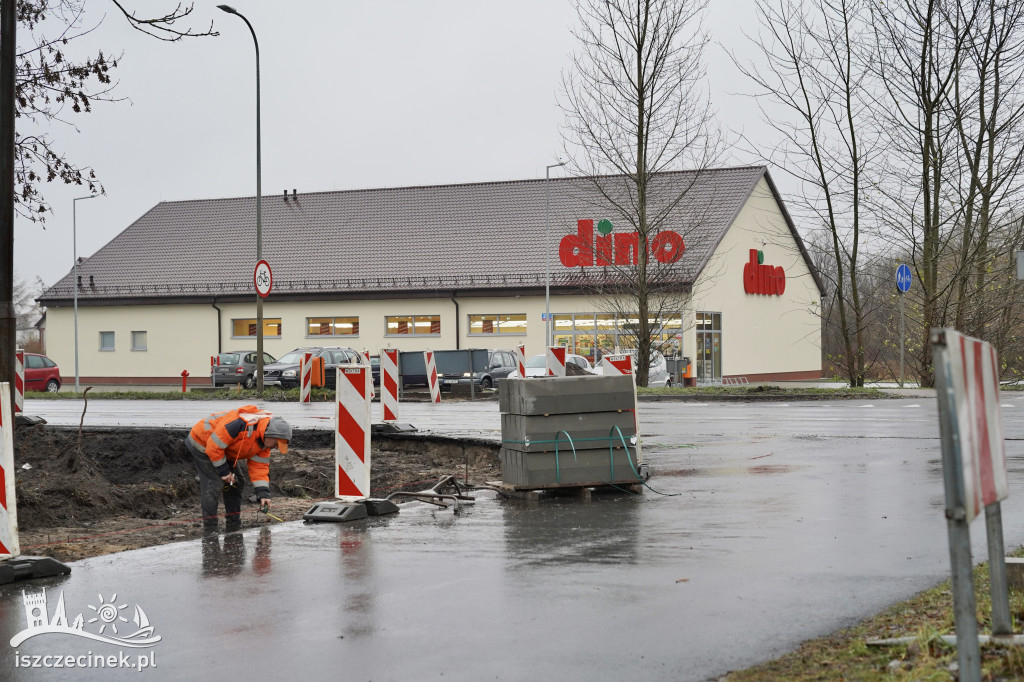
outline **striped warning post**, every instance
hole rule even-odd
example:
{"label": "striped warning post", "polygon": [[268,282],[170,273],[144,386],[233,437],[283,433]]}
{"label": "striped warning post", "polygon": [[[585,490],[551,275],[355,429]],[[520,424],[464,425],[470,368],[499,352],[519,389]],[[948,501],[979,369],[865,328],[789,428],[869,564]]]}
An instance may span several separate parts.
{"label": "striped warning post", "polygon": [[351,501],[367,498],[370,492],[370,475],[371,461],[370,438],[371,419],[370,414],[370,389],[372,379],[370,366],[349,365],[337,367],[336,384],[337,418],[335,439],[336,461],[336,479],[335,498]]}
{"label": "striped warning post", "polygon": [[546,358],[547,376],[557,376],[562,377],[566,376],[566,347],[547,347]]}
{"label": "striped warning post", "polygon": [[306,353],[303,354],[300,364],[300,402],[306,404],[310,403],[310,398],[312,379],[312,353]]}
{"label": "striped warning post", "polygon": [[10,385],[5,382],[0,384],[0,560],[16,557],[20,554],[15,497],[15,487],[13,433],[14,424],[11,407]]}
{"label": "striped warning post", "polygon": [[516,347],[516,357],[519,375],[522,378],[526,378],[526,369],[525,365],[526,361],[525,354],[525,344],[518,344]]}
{"label": "striped warning post", "polygon": [[603,370],[605,375],[634,375],[632,354],[617,354],[615,355],[607,355],[603,356],[602,361]]}
{"label": "striped warning post", "polygon": [[441,400],[439,383],[438,379],[434,354],[432,351],[424,351],[424,357],[428,384],[430,389],[431,401],[434,404],[439,404]]}
{"label": "striped warning post", "polygon": [[[629,354],[611,354],[603,356],[602,361],[603,374],[607,376],[622,375],[634,376],[633,356]],[[636,387],[634,379],[633,386],[633,404],[634,428],[636,435],[636,442],[635,446],[636,460],[638,464],[643,461],[641,444],[640,431],[637,407]]]}
{"label": "striped warning post", "polygon": [[15,393],[14,414],[22,413],[24,409],[24,397],[25,387],[24,370],[25,366],[24,353],[24,349],[16,349],[15,360]]}
{"label": "striped warning post", "polygon": [[379,356],[380,362],[380,368],[381,400],[383,408],[383,421],[398,421],[398,371],[399,351],[395,349],[382,349]]}
{"label": "striped warning post", "polygon": [[370,354],[369,350],[364,350],[362,354],[365,361],[364,364],[371,368],[371,377],[370,394],[372,400],[376,395],[372,380],[372,363]]}
{"label": "striped warning post", "polygon": [[999,389],[999,366],[996,351],[989,343],[947,329],[946,340],[955,405],[955,414],[959,436],[964,495],[964,505],[968,523],[987,506],[1006,498],[1008,494],[1008,482],[1005,457],[1005,448]]}

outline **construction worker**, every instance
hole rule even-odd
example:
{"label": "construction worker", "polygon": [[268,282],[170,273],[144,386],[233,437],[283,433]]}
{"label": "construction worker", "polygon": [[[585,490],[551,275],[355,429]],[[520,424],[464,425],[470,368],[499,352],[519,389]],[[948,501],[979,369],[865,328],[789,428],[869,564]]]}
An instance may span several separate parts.
{"label": "construction worker", "polygon": [[185,440],[186,448],[192,455],[199,476],[204,529],[216,531],[219,500],[223,494],[227,531],[238,530],[241,526],[241,502],[245,479],[238,467],[239,460],[247,460],[249,473],[259,504],[265,508],[269,506],[271,498],[269,482],[269,456],[272,448],[286,454],[293,429],[283,418],[274,416],[254,405],[246,405],[236,409],[212,414],[196,424]]}

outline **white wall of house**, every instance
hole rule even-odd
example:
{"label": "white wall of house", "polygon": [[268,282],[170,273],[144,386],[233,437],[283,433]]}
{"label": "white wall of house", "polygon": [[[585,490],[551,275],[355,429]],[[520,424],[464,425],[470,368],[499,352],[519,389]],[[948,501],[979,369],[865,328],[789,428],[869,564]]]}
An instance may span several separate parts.
{"label": "white wall of house", "polygon": [[[722,371],[724,376],[774,373],[817,372],[821,370],[821,346],[820,293],[766,181],[762,179],[719,246],[695,285],[693,293],[694,311],[722,312]],[[747,294],[744,289],[743,270],[752,248],[764,253],[764,264],[783,267],[786,277],[785,293],[781,295]],[[694,349],[696,332],[692,327],[686,331],[685,347]]]}

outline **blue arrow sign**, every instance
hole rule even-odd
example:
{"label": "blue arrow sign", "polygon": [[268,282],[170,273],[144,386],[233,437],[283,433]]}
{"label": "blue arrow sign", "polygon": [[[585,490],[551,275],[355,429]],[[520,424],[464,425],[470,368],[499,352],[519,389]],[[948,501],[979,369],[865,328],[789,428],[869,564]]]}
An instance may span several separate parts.
{"label": "blue arrow sign", "polygon": [[898,290],[903,293],[909,291],[912,281],[912,274],[909,266],[905,264],[901,264],[896,271],[896,282]]}

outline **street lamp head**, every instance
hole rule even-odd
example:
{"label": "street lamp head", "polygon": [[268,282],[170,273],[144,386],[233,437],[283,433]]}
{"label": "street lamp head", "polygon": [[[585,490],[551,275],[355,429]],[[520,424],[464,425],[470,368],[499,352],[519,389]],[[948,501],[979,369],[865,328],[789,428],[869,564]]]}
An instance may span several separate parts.
{"label": "street lamp head", "polygon": [[547,169],[564,166],[567,165],[568,161],[559,161],[559,162],[546,166]]}
{"label": "street lamp head", "polygon": [[217,6],[218,8],[227,13],[232,14],[239,14],[234,8],[226,4],[222,4]]}

